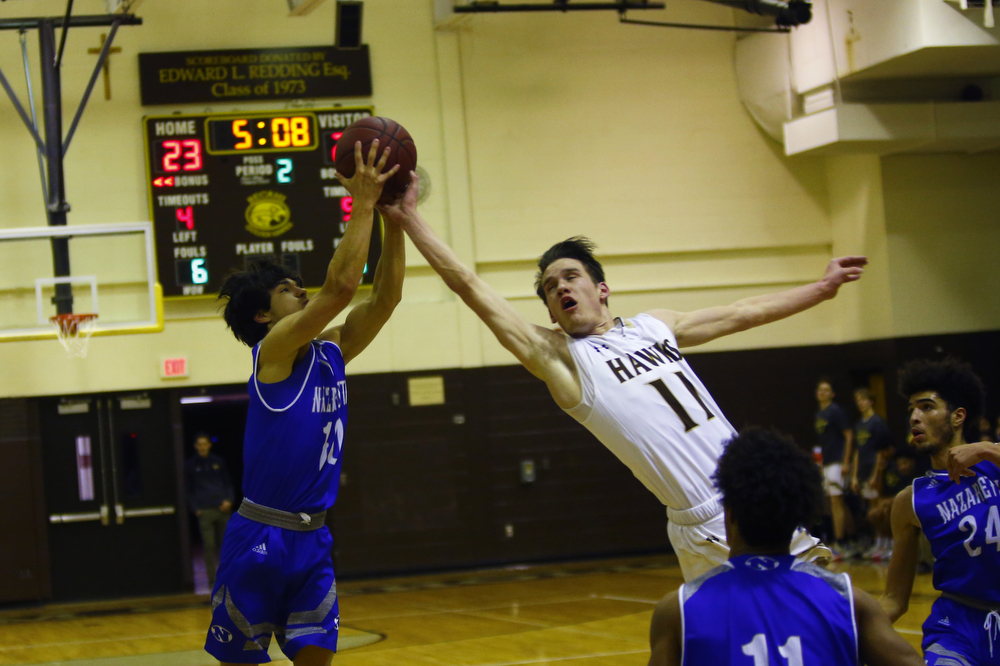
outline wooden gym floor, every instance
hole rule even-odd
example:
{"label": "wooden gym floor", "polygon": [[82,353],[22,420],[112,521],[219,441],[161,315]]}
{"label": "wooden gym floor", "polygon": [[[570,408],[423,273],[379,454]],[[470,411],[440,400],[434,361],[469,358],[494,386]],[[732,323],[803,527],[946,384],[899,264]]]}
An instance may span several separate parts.
{"label": "wooden gym floor", "polygon": [[[568,666],[644,666],[648,659],[648,628],[654,604],[664,593],[676,589],[683,580],[672,556],[650,557],[522,567],[340,584],[341,650],[333,662],[342,666],[512,666],[524,664],[556,664]],[[208,666],[217,663],[202,650],[210,613],[206,597],[177,597],[0,611],[0,665],[35,664],[70,666]],[[936,597],[929,574],[918,575],[910,610],[895,626],[919,651],[920,627]],[[856,585],[877,596],[884,586],[885,566],[851,565],[838,568],[849,572]],[[271,657],[276,663],[288,663],[272,643]]]}

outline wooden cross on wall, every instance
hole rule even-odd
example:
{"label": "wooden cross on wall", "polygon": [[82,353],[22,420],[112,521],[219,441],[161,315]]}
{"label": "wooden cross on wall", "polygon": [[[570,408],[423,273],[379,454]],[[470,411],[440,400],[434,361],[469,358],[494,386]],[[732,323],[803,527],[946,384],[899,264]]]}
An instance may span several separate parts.
{"label": "wooden cross on wall", "polygon": [[[111,47],[103,65],[103,74],[105,97],[106,101],[111,99],[110,75],[110,63],[111,55],[122,51],[120,47]],[[101,34],[101,47],[88,49],[88,53],[93,54],[100,54],[107,37],[107,34]]]}

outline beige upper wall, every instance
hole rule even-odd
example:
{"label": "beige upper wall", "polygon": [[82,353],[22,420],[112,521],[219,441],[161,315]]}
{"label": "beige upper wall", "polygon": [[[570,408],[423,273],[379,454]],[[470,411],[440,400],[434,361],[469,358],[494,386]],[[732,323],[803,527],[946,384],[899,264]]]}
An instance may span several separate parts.
{"label": "beige upper wall", "polygon": [[974,155],[927,155],[890,157],[883,161],[893,315],[896,335],[916,335],[963,331],[976,331],[1000,328],[1000,272],[996,269],[1000,235],[1000,192],[996,175],[1000,169],[1000,153]]}
{"label": "beige upper wall", "polygon": [[[789,158],[754,125],[739,103],[733,69],[733,36],[619,25],[613,13],[491,15],[469,18],[457,32],[434,32],[431,0],[381,0],[366,2],[364,36],[372,51],[374,96],[338,103],[367,103],[404,123],[418,141],[421,165],[429,171],[434,192],[421,211],[443,236],[532,322],[548,324],[545,310],[533,293],[534,258],[552,243],[578,233],[593,237],[606,264],[614,313],[624,315],[655,307],[689,310],[802,284],[819,277],[832,252],[863,252],[887,238],[871,227],[870,207],[883,208],[842,164],[839,171],[820,158]],[[140,107],[136,55],[143,51],[289,46],[331,43],[334,2],[324,2],[308,17],[289,18],[284,0],[145,0],[138,9],[145,25],[120,29],[116,43],[124,51],[112,59],[112,101],[95,94],[65,163],[71,224],[148,220],[140,118],[145,114],[205,111],[205,105]],[[250,372],[249,353],[226,332],[211,302],[168,302],[166,329],[162,334],[94,338],[88,359],[68,361],[53,341],[0,343],[0,397],[243,382]],[[410,245],[403,304],[369,350],[352,363],[352,372],[401,371],[515,362],[428,269]],[[895,334],[897,322],[873,328],[858,325],[866,299],[831,303],[764,329],[717,341],[706,350],[825,343]],[[10,104],[2,102],[0,118],[0,227],[44,225],[32,144]],[[886,167],[884,225],[896,234],[896,192],[915,186],[936,202],[935,194],[910,181],[946,169],[975,173],[983,164],[963,158],[928,157],[926,169]],[[67,124],[96,59],[85,50],[98,44],[100,28],[71,31],[63,71]],[[656,18],[706,23],[732,22],[731,11],[705,2],[678,1]],[[24,97],[17,33],[0,34],[0,65]],[[0,3],[0,17],[62,14],[63,0]],[[157,372],[161,357],[187,355],[192,373],[187,380],[161,380]],[[909,281],[882,276],[873,292],[891,293],[895,313],[909,301]],[[962,302],[959,306],[962,330],[992,327],[992,314]],[[101,0],[77,0],[75,13],[102,13]],[[283,108],[284,104],[211,105],[213,110]],[[980,193],[974,200],[991,208],[980,216],[996,218],[997,200]],[[891,235],[887,256],[904,256]],[[29,34],[29,54],[37,61],[37,37]],[[965,272],[956,270],[954,289],[963,290]],[[906,333],[920,329],[900,320]],[[881,173],[868,184],[881,188]]]}

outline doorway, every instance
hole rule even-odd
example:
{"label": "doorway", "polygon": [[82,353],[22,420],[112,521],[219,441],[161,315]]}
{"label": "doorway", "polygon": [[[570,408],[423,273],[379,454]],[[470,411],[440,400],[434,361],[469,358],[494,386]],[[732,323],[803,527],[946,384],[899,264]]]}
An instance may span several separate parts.
{"label": "doorway", "polygon": [[[211,453],[222,458],[231,478],[234,495],[233,513],[242,501],[243,444],[249,400],[245,385],[230,385],[201,390],[199,394],[180,397],[183,438],[183,459],[188,462],[195,456],[194,441],[199,434],[207,435],[212,443]],[[204,554],[204,545],[198,522],[191,512],[188,533],[194,592],[206,594],[211,592]]]}
{"label": "doorway", "polygon": [[179,488],[179,460],[174,443],[169,391],[48,398],[39,400],[40,427],[53,597],[55,601],[65,601],[176,593],[183,591]]}

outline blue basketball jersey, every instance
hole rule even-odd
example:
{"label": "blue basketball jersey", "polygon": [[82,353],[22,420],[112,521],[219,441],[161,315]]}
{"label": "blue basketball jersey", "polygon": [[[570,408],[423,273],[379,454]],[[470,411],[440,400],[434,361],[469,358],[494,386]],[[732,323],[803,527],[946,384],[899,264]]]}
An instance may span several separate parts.
{"label": "blue basketball jersey", "polygon": [[746,555],[735,557],[680,588],[680,596],[683,632],[682,666],[704,666],[710,664],[758,666],[781,666],[819,664],[826,666],[856,666],[858,662],[858,645],[854,613],[853,589],[848,574],[835,574],[789,555],[775,556]]}
{"label": "blue basketball jersey", "polygon": [[266,384],[256,379],[260,344],[253,348],[254,373],[248,383],[250,401],[244,445],[244,464],[243,491],[246,498],[258,504],[289,512],[319,513],[333,505],[338,492],[345,429],[347,424],[347,391],[344,359],[339,347],[331,342],[314,340],[305,356],[294,368],[290,376],[281,382]]}
{"label": "blue basketball jersey", "polygon": [[977,476],[963,479],[957,484],[951,481],[946,472],[934,470],[913,481],[913,509],[936,559],[933,571],[933,584],[936,590],[975,598],[993,604],[1000,603],[1000,469],[988,462],[982,462],[971,467]]}

